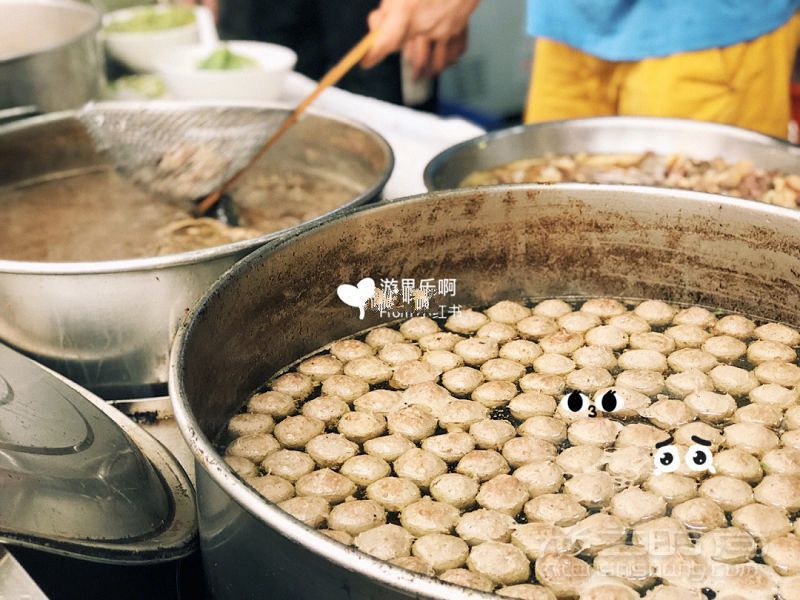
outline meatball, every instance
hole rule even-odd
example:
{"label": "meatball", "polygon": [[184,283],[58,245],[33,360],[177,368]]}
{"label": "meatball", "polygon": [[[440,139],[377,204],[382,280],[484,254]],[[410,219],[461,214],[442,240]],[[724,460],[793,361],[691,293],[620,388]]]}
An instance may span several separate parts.
{"label": "meatball", "polygon": [[600,318],[592,314],[580,311],[576,311],[564,315],[558,318],[557,321],[561,328],[569,332],[578,333],[583,333],[601,324]]}
{"label": "meatball", "polygon": [[419,347],[413,344],[405,342],[394,342],[386,345],[381,348],[378,355],[380,359],[393,366],[398,366],[406,362],[418,360],[422,356],[422,352]]}
{"label": "meatball", "polygon": [[470,367],[461,367],[445,372],[442,376],[442,385],[453,394],[460,396],[465,396],[473,392],[479,385],[485,381],[483,374],[480,371]]}
{"label": "meatball", "polygon": [[225,461],[230,468],[240,477],[247,479],[248,478],[256,477],[258,474],[258,470],[255,464],[248,459],[237,456],[226,456]]}
{"label": "meatball", "polygon": [[387,462],[380,458],[366,454],[362,454],[349,459],[340,467],[340,473],[346,476],[357,485],[365,487],[376,481],[389,475],[392,469]]}
{"label": "meatball", "polygon": [[[382,389],[378,389],[369,392],[356,399],[353,403],[355,410],[374,413],[385,417],[389,414],[397,411],[404,407],[403,397],[400,392]],[[304,409],[309,403],[304,406]]]}
{"label": "meatball", "polygon": [[661,352],[650,349],[631,349],[624,352],[619,356],[618,363],[621,370],[645,370],[663,372],[667,370],[668,366],[667,359]]}
{"label": "meatball", "polygon": [[278,392],[285,394],[296,400],[303,400],[311,394],[314,388],[314,383],[311,377],[301,373],[289,372],[276,378],[271,385],[272,390]]}
{"label": "meatball", "polygon": [[250,413],[254,413],[268,415],[274,418],[279,418],[288,416],[296,412],[296,400],[290,396],[286,394],[274,391],[267,391],[260,393],[254,394],[248,402],[246,410]]}
{"label": "meatball", "polygon": [[640,423],[635,423],[624,426],[618,435],[615,444],[616,448],[622,448],[630,446],[634,446],[651,450],[659,443],[669,439],[669,434],[651,425]]}
{"label": "meatball", "polygon": [[[755,369],[752,374],[763,384],[775,384],[787,387],[794,387],[800,384],[800,367],[790,363],[775,360],[761,363]],[[753,386],[748,392],[757,387]]]}
{"label": "meatball", "polygon": [[538,315],[533,315],[523,319],[516,323],[516,328],[524,338],[531,340],[537,340],[556,332],[560,329],[554,318]]}
{"label": "meatball", "polygon": [[541,350],[545,353],[567,355],[571,355],[584,345],[584,336],[579,333],[574,333],[562,330],[549,335],[541,339],[539,345]]}
{"label": "meatball", "polygon": [[461,459],[466,454],[475,449],[475,440],[467,433],[459,431],[430,437],[423,440],[421,445],[423,449],[428,451],[436,455],[447,463],[454,463]]}
{"label": "meatball", "polygon": [[424,407],[416,406],[409,406],[388,415],[386,419],[387,427],[390,434],[395,435],[400,435],[414,441],[419,441],[424,439],[433,435],[436,430],[438,425],[438,421],[436,417]]}
{"label": "meatball", "polygon": [[661,373],[656,371],[636,369],[622,371],[617,377],[616,382],[616,386],[628,388],[648,396],[654,396],[663,390],[665,382]]}
{"label": "meatball", "polygon": [[710,376],[717,390],[736,396],[743,396],[747,394],[760,384],[753,372],[729,365],[720,365],[710,370]]}
{"label": "meatball", "polygon": [[552,416],[556,409],[556,402],[553,397],[541,392],[534,391],[532,392],[525,392],[516,396],[509,402],[508,407],[513,417],[520,420],[524,420],[536,416]]}
{"label": "meatball", "polygon": [[674,473],[659,473],[661,474],[651,476],[644,484],[644,489],[664,498],[670,508],[696,497],[698,487],[697,483],[694,479]]}
{"label": "meatball", "polygon": [[401,568],[429,576],[435,576],[435,570],[422,560],[414,556],[403,556],[391,560],[390,563]]}
{"label": "meatball", "polygon": [[662,517],[637,524],[633,530],[633,543],[644,547],[653,557],[670,555],[682,549],[692,548],[691,540],[685,528],[680,521],[672,517]]}
{"label": "meatball", "polygon": [[447,465],[444,461],[434,454],[425,450],[414,448],[406,452],[397,459],[394,463],[394,470],[397,476],[411,481],[421,488],[427,488],[430,484],[432,480],[442,474],[447,472]]}
{"label": "meatball", "polygon": [[426,352],[441,350],[448,351],[452,351],[456,343],[464,339],[463,337],[453,333],[445,332],[439,332],[437,333],[429,334],[422,337],[418,340],[419,347]]}
{"label": "meatball", "polygon": [[243,458],[255,463],[261,462],[269,455],[280,450],[280,444],[276,438],[268,434],[252,434],[248,435],[244,435],[233,440],[226,449],[226,457],[238,457]]}
{"label": "meatball", "polygon": [[763,553],[764,561],[774,569],[776,573],[782,576],[791,576],[800,575],[800,538],[794,535],[788,535],[783,537],[773,539],[765,544],[763,548]]}
{"label": "meatball", "polygon": [[527,367],[533,365],[533,361],[541,355],[542,351],[537,343],[527,340],[513,340],[503,345],[499,350],[499,357],[514,361]]}
{"label": "meatball", "polygon": [[326,427],[336,424],[341,416],[350,410],[349,406],[345,402],[338,398],[330,396],[320,396],[305,403],[302,408],[302,415],[311,419],[315,419],[323,422]]}
{"label": "meatball", "polygon": [[412,547],[412,554],[419,558],[432,567],[436,572],[440,572],[461,567],[465,564],[469,555],[469,547],[463,540],[456,536],[441,534],[430,534],[421,537],[415,541]]}
{"label": "meatball", "polygon": [[766,405],[750,404],[737,409],[733,418],[734,422],[739,423],[754,423],[759,424],[771,429],[777,429],[782,422],[783,416],[780,410]]}
{"label": "meatball", "polygon": [[594,559],[594,567],[601,574],[618,579],[637,590],[650,586],[654,581],[653,567],[648,553],[644,548],[617,544],[599,551]]}
{"label": "meatball", "polygon": [[673,430],[694,420],[695,414],[688,404],[680,400],[662,399],[645,408],[640,411],[640,415],[650,420],[650,422],[659,427],[666,430]]}
{"label": "meatball", "polygon": [[474,333],[489,321],[489,317],[480,312],[469,309],[466,309],[450,316],[445,323],[445,328],[453,332],[464,334]]}
{"label": "meatball", "polygon": [[529,373],[519,380],[519,387],[525,392],[539,391],[548,395],[555,396],[561,395],[565,387],[565,383],[563,377],[556,375],[548,375],[540,373]]}
{"label": "meatball", "polygon": [[441,374],[441,370],[424,361],[413,360],[403,363],[395,368],[394,373],[389,383],[392,388],[403,390],[415,384],[437,381]]}
{"label": "meatball", "polygon": [[775,538],[783,536],[791,532],[792,526],[785,512],[779,508],[756,503],[752,503],[740,508],[732,514],[731,524],[747,532],[758,541],[765,542]]}
{"label": "meatball", "polygon": [[612,446],[618,434],[623,427],[621,424],[610,419],[600,418],[583,418],[575,421],[569,427],[567,436],[571,444],[576,445],[593,445],[605,448]]}
{"label": "meatball", "polygon": [[463,400],[454,400],[449,403],[439,417],[439,424],[449,432],[458,431],[462,431],[469,428],[473,423],[480,421],[488,417],[488,409],[478,402]]}
{"label": "meatball", "polygon": [[543,522],[559,526],[568,526],[573,525],[586,516],[586,509],[573,497],[567,494],[543,494],[528,501],[524,506],[524,512],[527,518],[531,521]]}
{"label": "meatball", "polygon": [[228,433],[231,438],[260,434],[268,434],[273,432],[275,425],[273,418],[269,414],[255,413],[244,413],[238,414],[231,418],[228,424]]}
{"label": "meatball", "polygon": [[650,451],[645,449],[633,446],[623,448],[620,448],[610,453],[607,458],[606,463],[607,472],[619,482],[623,482],[628,485],[633,484],[641,484],[653,473],[653,463]]}
{"label": "meatball", "polygon": [[662,333],[655,332],[636,333],[630,336],[630,347],[633,349],[641,349],[654,350],[666,355],[675,350],[676,345],[674,340],[670,337]]}
{"label": "meatball", "polygon": [[414,341],[416,341],[427,335],[434,334],[440,331],[438,324],[431,318],[424,316],[413,317],[402,323],[399,329],[405,338]]}
{"label": "meatball", "polygon": [[387,462],[393,462],[405,452],[415,447],[413,443],[406,437],[396,434],[373,438],[364,442],[363,445],[364,450],[367,454],[378,457]]}
{"label": "meatball", "polygon": [[275,426],[274,435],[283,447],[291,449],[303,448],[311,439],[323,433],[325,425],[322,421],[300,415],[296,416],[291,416],[286,418]]}
{"label": "meatball", "polygon": [[702,535],[697,544],[697,548],[705,556],[715,561],[727,563],[741,563],[750,560],[755,554],[757,550],[757,545],[754,539],[745,531],[737,527],[724,527],[712,530]]}
{"label": "meatball", "polygon": [[397,512],[402,510],[407,506],[417,501],[421,498],[419,488],[412,482],[406,479],[388,476],[377,480],[366,487],[366,495],[368,499],[376,501],[388,511],[393,512]]}
{"label": "meatball", "polygon": [[580,552],[593,556],[603,549],[613,545],[624,543],[627,535],[627,528],[624,522],[615,516],[600,512],[590,515],[575,525],[570,532],[576,546]]}
{"label": "meatball", "polygon": [[302,497],[298,496],[279,503],[278,506],[283,510],[296,519],[313,528],[318,528],[326,522],[329,512],[329,507],[328,503],[324,498],[318,497]]}
{"label": "meatball", "polygon": [[374,357],[367,357],[352,360],[347,363],[344,368],[344,374],[351,377],[362,380],[371,385],[386,382],[392,377],[393,370],[389,365],[378,358]]}
{"label": "meatball", "polygon": [[545,441],[530,437],[516,437],[507,441],[502,447],[502,455],[512,468],[517,468],[529,463],[551,461],[556,459],[557,449],[553,444]]}
{"label": "meatball", "polygon": [[533,309],[534,314],[556,319],[559,317],[572,312],[572,307],[564,301],[560,299],[547,299],[537,304]]}
{"label": "meatball", "polygon": [[559,466],[552,462],[540,462],[527,464],[515,470],[513,475],[525,485],[531,497],[536,497],[540,495],[557,492],[561,487],[564,481],[564,472]]}
{"label": "meatball", "polygon": [[785,344],[791,347],[795,347],[800,346],[800,333],[793,329],[785,325],[777,323],[768,323],[758,327],[754,331],[755,336],[759,339],[773,341]]}
{"label": "meatball", "polygon": [[333,343],[330,347],[330,352],[342,362],[346,362],[361,358],[372,356],[375,352],[374,348],[367,343],[352,339],[345,339]]}
{"label": "meatball", "polygon": [[572,357],[578,368],[597,368],[611,370],[617,366],[617,360],[613,351],[605,347],[593,346],[584,346],[575,351]]}
{"label": "meatball", "polygon": [[685,371],[691,369],[697,369],[703,372],[708,372],[718,364],[716,357],[708,352],[695,348],[684,348],[673,353],[668,357],[667,361],[670,368],[676,372]]}
{"label": "meatball", "polygon": [[703,372],[696,369],[689,369],[689,370],[673,374],[668,377],[666,381],[666,387],[669,392],[674,395],[683,398],[694,392],[706,390],[711,392],[714,388],[714,384],[713,379]]}
{"label": "meatball", "polygon": [[507,586],[497,590],[496,595],[503,597],[520,599],[521,600],[555,600],[555,596],[546,588],[538,585],[530,584],[516,584],[518,585]]}
{"label": "meatball", "polygon": [[602,468],[606,458],[606,454],[602,448],[595,446],[581,445],[567,447],[559,453],[554,459],[556,464],[566,473],[573,476],[579,474],[593,472]]}
{"label": "meatball", "polygon": [[797,355],[794,349],[786,345],[779,342],[764,340],[759,340],[750,344],[747,350],[747,360],[754,365],[759,365],[765,362],[772,361],[780,361],[793,362],[797,359]]}
{"label": "meatball", "polygon": [[749,398],[751,402],[774,407],[780,409],[788,409],[798,402],[798,391],[785,388],[776,384],[763,384],[753,389],[749,394]]}
{"label": "meatball", "polygon": [[722,526],[726,524],[726,519],[723,511],[717,503],[705,497],[701,497],[688,500],[674,507],[672,511],[672,516],[682,523],[688,530],[693,531],[705,532]]}
{"label": "meatball", "polygon": [[624,313],[626,314],[615,315],[608,320],[608,324],[618,328],[628,334],[643,333],[650,331],[650,324],[644,319],[634,313]]}
{"label": "meatball", "polygon": [[359,446],[346,438],[340,434],[329,433],[319,435],[311,439],[306,445],[306,451],[320,467],[336,467],[341,466],[344,462],[353,457],[359,452]]}
{"label": "meatball", "polygon": [[499,348],[497,342],[487,338],[468,338],[457,343],[453,348],[453,352],[462,357],[465,363],[470,366],[479,366],[491,359],[499,357]]}
{"label": "meatball", "polygon": [[567,530],[550,524],[534,522],[516,526],[511,535],[511,542],[522,550],[530,560],[537,560],[546,554],[561,553],[572,553],[574,549],[574,542]]}
{"label": "meatball", "polygon": [[359,444],[363,444],[367,441],[383,435],[386,430],[386,419],[375,414],[357,411],[347,413],[341,417],[337,426],[338,432],[350,440]]}
{"label": "meatball", "polygon": [[301,374],[309,376],[313,381],[318,382],[324,381],[328,377],[342,372],[343,366],[342,362],[334,356],[325,354],[315,356],[305,360],[298,365],[297,370]]}
{"label": "meatball", "polygon": [[436,477],[430,485],[430,494],[435,500],[449,504],[461,509],[467,508],[473,505],[479,490],[479,485],[477,481],[471,477],[456,473],[446,473]]}
{"label": "meatball", "polygon": [[615,350],[620,350],[626,347],[628,343],[628,334],[613,325],[602,325],[593,328],[586,332],[585,336],[586,342],[589,345],[606,347]]}
{"label": "meatball", "polygon": [[400,522],[413,536],[418,537],[435,533],[449,533],[455,527],[459,520],[459,510],[451,505],[426,498],[421,499],[403,508],[400,514]]}
{"label": "meatball", "polygon": [[753,321],[745,317],[737,315],[727,315],[718,320],[714,326],[714,330],[717,334],[729,336],[740,339],[747,339],[753,336],[756,327]]}
{"label": "meatball", "polygon": [[575,369],[575,363],[568,357],[558,354],[551,354],[545,353],[534,360],[533,366],[537,373],[548,375],[566,375]]}
{"label": "meatball", "polygon": [[510,467],[502,455],[492,450],[473,450],[465,455],[456,465],[456,472],[476,478],[481,482],[486,481],[498,475],[510,472]]}
{"label": "meatball", "polygon": [[529,436],[558,445],[567,438],[567,428],[561,420],[552,417],[540,416],[534,416],[524,421],[518,428],[519,435]]}
{"label": "meatball", "polygon": [[582,588],[592,575],[592,568],[589,564],[578,558],[567,554],[549,554],[536,561],[535,566],[535,575],[537,580],[546,586],[559,598],[565,598],[578,597]]}
{"label": "meatball", "polygon": [[673,318],[673,323],[683,325],[694,325],[703,328],[707,328],[713,326],[717,320],[715,316],[708,310],[702,307],[694,306],[679,311]]}
{"label": "meatball", "polygon": [[470,569],[487,577],[496,583],[502,585],[509,585],[524,582],[530,577],[530,564],[523,552],[511,544],[488,541],[471,549],[467,562]]}
{"label": "meatball", "polygon": [[518,333],[515,327],[510,325],[496,322],[489,322],[478,330],[476,336],[480,338],[487,338],[493,340],[499,344],[503,344],[512,340],[517,337]]}
{"label": "meatball", "polygon": [[762,456],[779,445],[779,439],[774,433],[762,425],[754,423],[735,423],[724,428],[724,446],[731,448],[738,448],[757,456]]}
{"label": "meatball", "polygon": [[385,327],[379,327],[371,330],[365,337],[365,342],[377,350],[379,350],[390,344],[403,342],[404,336],[399,331]]}
{"label": "meatball", "polygon": [[573,371],[566,376],[566,382],[569,387],[574,390],[578,390],[589,394],[593,393],[600,389],[607,388],[614,384],[614,378],[607,370],[600,368],[589,367]]}
{"label": "meatball", "polygon": [[493,592],[495,585],[492,580],[485,576],[466,569],[460,568],[458,569],[450,569],[442,573],[439,578],[443,581],[464,587],[470,588],[485,592]]}
{"label": "meatball", "polygon": [[721,423],[728,420],[732,416],[736,409],[736,403],[733,397],[729,394],[721,394],[705,390],[689,393],[684,400],[688,408],[699,416],[703,420],[709,423]]}
{"label": "meatball", "polygon": [[779,448],[771,451],[764,455],[762,461],[763,469],[769,474],[800,475],[800,449],[792,448]]}
{"label": "meatball", "polygon": [[510,422],[502,420],[485,419],[472,424],[469,429],[469,433],[473,438],[477,447],[481,449],[490,449],[499,450],[510,440],[516,436],[516,430]]}
{"label": "meatball", "polygon": [[510,475],[504,474],[495,477],[481,485],[476,500],[481,507],[492,510],[505,513],[513,517],[520,513],[524,504],[528,501],[530,496],[525,486],[521,481]]}
{"label": "meatball", "polygon": [[265,458],[261,464],[262,469],[268,474],[276,475],[294,483],[303,476],[312,472],[315,468],[315,462],[309,455],[303,452],[290,450],[279,450]]}
{"label": "meatball", "polygon": [[754,497],[756,501],[769,506],[773,506],[784,510],[790,513],[800,510],[800,475],[790,474],[771,474],[765,476],[759,484],[754,488]]}
{"label": "meatball", "polygon": [[489,408],[494,408],[508,404],[513,397],[517,394],[517,389],[513,382],[505,381],[489,381],[478,386],[471,394],[471,399]]}
{"label": "meatball", "polygon": [[663,516],[666,511],[666,503],[663,498],[651,492],[645,491],[636,486],[627,488],[614,496],[611,501],[611,513],[627,523],[633,524]]}
{"label": "meatball", "polygon": [[253,477],[246,479],[247,483],[266,499],[277,504],[295,496],[294,487],[291,482],[274,475],[266,475]]}
{"label": "meatball", "polygon": [[[328,525],[330,529],[343,531],[353,536],[385,524],[386,520],[386,512],[380,504],[372,500],[356,500],[336,505],[330,512],[328,518]],[[383,560],[387,560],[396,556],[392,554]]]}
{"label": "meatball", "polygon": [[[381,560],[391,560],[410,555],[413,538],[406,530],[399,526],[391,524],[385,524],[359,533],[355,538],[354,543],[358,549]],[[346,504],[335,508],[334,510],[348,506]],[[332,511],[331,518],[334,516]]]}
{"label": "meatball", "polygon": [[676,325],[665,330],[665,335],[673,339],[677,348],[699,348],[712,335],[704,329],[696,325],[683,324]]}
{"label": "meatball", "polygon": [[345,476],[326,468],[315,471],[302,476],[298,480],[295,485],[296,492],[298,496],[314,496],[322,498],[330,503],[339,503],[355,493],[356,489],[356,485],[349,479]]}
{"label": "meatball", "polygon": [[601,471],[597,471],[575,475],[564,483],[564,491],[572,496],[585,507],[590,508],[598,508],[608,503],[614,494],[615,488],[614,479],[608,473]]}
{"label": "meatball", "polygon": [[513,324],[531,315],[531,310],[520,303],[504,300],[495,304],[486,310],[485,314],[492,320],[500,323]]}
{"label": "meatball", "polygon": [[329,377],[322,383],[321,391],[323,395],[335,396],[348,403],[352,403],[357,398],[366,394],[369,390],[369,384],[361,379],[342,374]]}
{"label": "meatball", "polygon": [[749,484],[741,480],[727,476],[719,475],[710,478],[703,482],[699,489],[700,496],[712,500],[725,512],[732,512],[745,505],[753,502],[753,493]]}
{"label": "meatball", "polygon": [[461,539],[471,546],[477,545],[489,541],[508,542],[516,526],[514,519],[507,514],[482,508],[462,515],[456,527],[456,532]]}
{"label": "meatball", "polygon": [[724,335],[712,337],[706,340],[701,347],[702,350],[712,355],[721,362],[732,363],[736,361],[746,353],[747,345],[742,341],[730,336]]}
{"label": "meatball", "polygon": [[427,363],[440,372],[451,370],[458,367],[463,366],[464,362],[462,358],[454,353],[446,350],[432,350],[425,353],[422,357],[422,361]]}
{"label": "meatball", "polygon": [[741,479],[749,483],[754,483],[760,481],[763,475],[759,461],[753,455],[742,449],[738,448],[728,449],[714,455],[714,464],[717,470],[720,475],[725,475]]}

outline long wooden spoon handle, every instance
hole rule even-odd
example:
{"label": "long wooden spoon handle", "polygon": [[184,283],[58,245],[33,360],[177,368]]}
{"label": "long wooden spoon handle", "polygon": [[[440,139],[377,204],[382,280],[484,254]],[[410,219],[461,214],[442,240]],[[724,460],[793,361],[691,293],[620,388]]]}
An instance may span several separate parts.
{"label": "long wooden spoon handle", "polygon": [[224,191],[238,179],[244,171],[257,161],[299,118],[308,107],[323,91],[339,82],[366,54],[372,45],[378,32],[374,29],[364,37],[335,65],[322,77],[313,91],[305,98],[299,104],[285,119],[248,163],[220,186],[220,188],[207,196],[197,205],[195,212],[199,215],[204,215],[218,202]]}

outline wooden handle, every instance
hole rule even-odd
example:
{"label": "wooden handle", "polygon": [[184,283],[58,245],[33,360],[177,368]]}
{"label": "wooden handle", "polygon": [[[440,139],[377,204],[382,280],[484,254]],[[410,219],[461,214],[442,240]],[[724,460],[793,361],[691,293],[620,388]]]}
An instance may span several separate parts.
{"label": "wooden handle", "polygon": [[312,102],[324,91],[339,82],[343,76],[362,60],[372,45],[379,31],[374,30],[361,39],[343,58],[322,77],[314,90],[306,97],[298,105],[285,119],[260,149],[246,165],[221,185],[219,189],[206,196],[196,207],[195,214],[199,216],[205,215],[219,200],[226,189],[231,185],[253,164],[264,155],[299,118]]}

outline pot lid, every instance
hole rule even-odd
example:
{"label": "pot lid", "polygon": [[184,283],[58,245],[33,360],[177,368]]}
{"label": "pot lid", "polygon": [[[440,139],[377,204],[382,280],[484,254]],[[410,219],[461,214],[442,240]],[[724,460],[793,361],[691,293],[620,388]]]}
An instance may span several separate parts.
{"label": "pot lid", "polygon": [[194,492],[187,476],[173,456],[158,442],[111,406],[65,378],[0,344],[0,541],[101,562],[129,564],[167,561],[190,554],[196,547],[196,524]]}

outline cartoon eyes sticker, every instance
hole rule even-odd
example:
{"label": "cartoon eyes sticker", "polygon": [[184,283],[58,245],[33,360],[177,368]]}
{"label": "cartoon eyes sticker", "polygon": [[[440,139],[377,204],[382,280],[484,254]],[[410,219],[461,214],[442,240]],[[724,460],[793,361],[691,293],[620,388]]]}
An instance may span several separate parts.
{"label": "cartoon eyes sticker", "polygon": [[[688,448],[684,458],[686,466],[692,471],[697,472],[707,471],[713,474],[717,472],[713,464],[713,455],[710,448],[711,442],[696,436],[692,436],[693,445]],[[669,473],[676,471],[680,466],[679,448],[672,444],[672,437],[655,445],[657,449],[654,455],[654,463],[656,474]]]}
{"label": "cartoon eyes sticker", "polygon": [[623,408],[624,403],[614,390],[609,390],[604,393],[597,403],[593,402],[585,393],[575,390],[565,394],[562,398],[560,404],[560,409],[564,412],[570,414],[593,417],[597,416],[598,410],[607,413],[611,413],[619,411]]}

